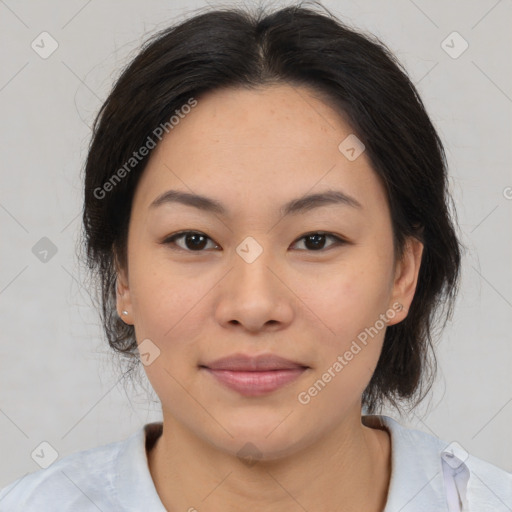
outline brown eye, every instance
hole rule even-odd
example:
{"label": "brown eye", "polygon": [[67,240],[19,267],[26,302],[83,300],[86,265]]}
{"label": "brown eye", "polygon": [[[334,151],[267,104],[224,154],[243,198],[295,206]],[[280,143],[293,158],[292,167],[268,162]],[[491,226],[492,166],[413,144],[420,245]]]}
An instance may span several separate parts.
{"label": "brown eye", "polygon": [[[191,231],[186,231],[184,232],[178,233],[167,238],[163,243],[166,244],[173,244],[177,245],[181,249],[191,252],[201,252],[207,245],[207,241],[211,239],[203,233]],[[175,242],[178,240],[182,240],[181,244]],[[214,244],[216,248],[219,246]]]}
{"label": "brown eye", "polygon": [[329,246],[338,245],[345,243],[345,241],[338,237],[334,235],[321,232],[316,232],[305,235],[299,239],[296,243],[304,239],[304,244],[306,248],[309,252],[320,251],[325,249],[326,241],[328,239],[334,240],[334,243]]}
{"label": "brown eye", "polygon": [[[220,247],[204,233],[192,231],[184,231],[175,234],[165,239],[162,243],[168,245],[175,245],[179,249],[189,252],[202,252],[207,247],[208,241],[212,242],[215,248]],[[326,243],[328,239],[335,241],[327,246],[327,248],[346,243],[343,239],[335,235],[321,232],[315,232],[304,235],[292,245],[295,245],[304,239],[305,250],[308,252],[318,252],[326,249]]]}

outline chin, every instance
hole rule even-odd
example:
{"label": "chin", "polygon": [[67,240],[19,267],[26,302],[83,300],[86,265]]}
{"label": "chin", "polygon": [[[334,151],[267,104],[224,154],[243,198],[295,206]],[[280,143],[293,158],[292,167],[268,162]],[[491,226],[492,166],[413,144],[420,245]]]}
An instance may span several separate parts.
{"label": "chin", "polygon": [[207,439],[210,443],[220,450],[240,458],[242,462],[255,460],[266,461],[271,461],[283,458],[291,455],[306,447],[313,442],[314,434],[301,431],[300,425],[289,422],[285,419],[288,413],[281,414],[277,422],[274,415],[263,417],[247,417],[245,422],[226,422],[222,423],[233,437],[227,434],[215,439]]}

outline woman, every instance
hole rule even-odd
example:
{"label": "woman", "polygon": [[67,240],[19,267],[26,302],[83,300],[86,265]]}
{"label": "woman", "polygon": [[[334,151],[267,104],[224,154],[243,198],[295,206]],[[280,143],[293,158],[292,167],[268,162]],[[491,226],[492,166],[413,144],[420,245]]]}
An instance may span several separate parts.
{"label": "woman", "polygon": [[386,402],[399,408],[417,405],[430,389],[435,371],[431,337],[440,309],[449,320],[459,281],[461,249],[448,208],[447,173],[444,149],[415,89],[397,61],[381,43],[348,28],[331,15],[296,6],[268,14],[226,9],[201,14],[155,35],[123,73],[98,114],[86,165],[83,221],[88,262],[101,288],[103,324],[110,346],[130,361],[141,361],[162,406],[163,422],[147,424],[128,439],[71,455],[8,486],[0,494],[0,510],[290,511],[415,511],[510,510],[512,506],[512,475],[467,453],[461,446],[403,426],[388,416],[376,414]]}

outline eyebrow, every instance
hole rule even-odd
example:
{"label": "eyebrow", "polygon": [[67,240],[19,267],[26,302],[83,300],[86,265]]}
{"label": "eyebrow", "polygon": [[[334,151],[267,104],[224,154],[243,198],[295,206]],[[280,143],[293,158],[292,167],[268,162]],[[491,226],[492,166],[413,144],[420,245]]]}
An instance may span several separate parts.
{"label": "eyebrow", "polygon": [[[330,190],[322,193],[311,194],[289,201],[280,208],[281,215],[291,215],[304,213],[313,209],[329,205],[343,205],[359,209],[363,209],[362,204],[353,197],[343,192]],[[170,204],[177,203],[193,207],[203,211],[214,213],[221,215],[225,215],[229,212],[219,201],[205,196],[177,190],[170,190],[161,194],[150,204],[149,208],[153,209],[165,204]]]}

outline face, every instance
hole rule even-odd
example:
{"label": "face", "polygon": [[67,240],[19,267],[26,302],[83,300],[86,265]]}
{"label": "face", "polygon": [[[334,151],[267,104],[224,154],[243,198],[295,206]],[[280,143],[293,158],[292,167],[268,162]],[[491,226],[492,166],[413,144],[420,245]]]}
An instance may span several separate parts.
{"label": "face", "polygon": [[[307,89],[281,85],[252,90],[219,90],[199,98],[197,104],[154,149],[134,195],[128,237],[128,268],[118,271],[118,310],[127,309],[126,322],[133,324],[147,375],[161,402],[165,421],[171,420],[213,447],[235,455],[247,442],[257,447],[261,457],[271,459],[300,450],[360,416],[361,395],[374,372],[381,350],[386,327],[405,319],[415,289],[422,249],[420,242],[410,243],[402,260],[394,262],[392,227],[385,191],[364,151],[356,158],[342,143],[353,131],[338,114]],[[296,364],[256,373],[212,369],[216,360],[236,354],[250,356],[275,355]],[[206,208],[206,201],[194,204],[170,199],[153,202],[168,190],[204,196],[219,204],[217,209]],[[307,196],[327,193],[331,196],[303,201]]]}

